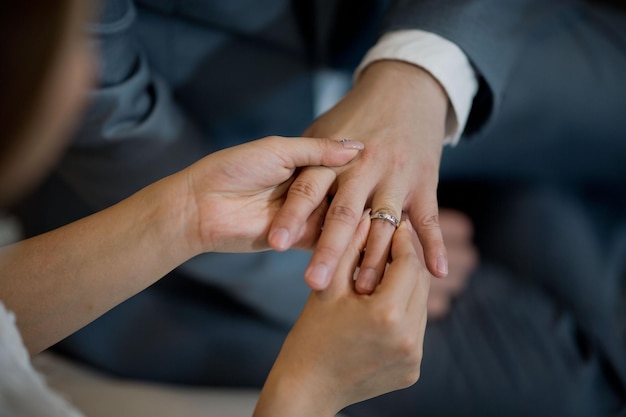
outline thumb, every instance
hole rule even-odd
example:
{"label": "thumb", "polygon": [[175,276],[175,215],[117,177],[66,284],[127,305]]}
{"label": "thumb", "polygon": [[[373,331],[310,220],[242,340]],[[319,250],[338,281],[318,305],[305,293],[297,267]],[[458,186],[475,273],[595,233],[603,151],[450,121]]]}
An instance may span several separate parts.
{"label": "thumb", "polygon": [[276,147],[277,153],[283,160],[287,168],[293,168],[309,166],[319,166],[338,167],[346,164],[356,157],[365,146],[362,142],[346,139],[339,141],[327,139],[298,137],[292,138],[274,137],[269,139],[276,141]]}

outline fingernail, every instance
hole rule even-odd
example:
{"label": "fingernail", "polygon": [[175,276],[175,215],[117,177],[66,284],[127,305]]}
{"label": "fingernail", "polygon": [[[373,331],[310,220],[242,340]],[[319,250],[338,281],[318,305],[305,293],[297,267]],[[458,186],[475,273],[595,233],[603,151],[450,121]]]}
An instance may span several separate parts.
{"label": "fingernail", "polygon": [[365,145],[361,142],[353,140],[346,138],[344,138],[339,141],[345,149],[355,149],[360,150],[364,149]]}
{"label": "fingernail", "polygon": [[325,289],[330,281],[329,269],[327,265],[323,264],[317,264],[307,271],[306,275],[309,283],[315,289]]}
{"label": "fingernail", "polygon": [[439,255],[437,259],[437,269],[439,273],[443,275],[447,275],[448,273],[448,264],[447,260],[443,255]]}
{"label": "fingernail", "polygon": [[290,236],[288,230],[284,228],[279,228],[274,230],[271,237],[270,237],[277,249],[285,250],[289,248],[289,240]]}
{"label": "fingernail", "polygon": [[370,293],[374,290],[377,282],[377,276],[375,270],[370,268],[362,269],[359,276],[357,280],[357,285],[359,290]]}

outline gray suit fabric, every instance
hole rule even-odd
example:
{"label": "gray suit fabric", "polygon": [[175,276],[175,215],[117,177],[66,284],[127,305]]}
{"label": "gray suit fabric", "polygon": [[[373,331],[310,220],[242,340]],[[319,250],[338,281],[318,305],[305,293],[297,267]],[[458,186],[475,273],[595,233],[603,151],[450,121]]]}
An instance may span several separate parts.
{"label": "gray suit fabric", "polygon": [[[626,31],[624,27],[625,12],[602,5],[593,7],[586,3],[578,3],[566,8],[562,2],[545,2],[543,9],[554,9],[551,14],[533,14],[525,41],[506,70],[498,67],[501,57],[507,54],[503,45],[490,51],[492,59],[472,53],[473,44],[466,47],[474,65],[486,74],[502,70],[500,75],[492,81],[482,83],[483,90],[475,100],[490,102],[481,96],[493,97],[493,108],[483,128],[471,136],[473,140],[461,142],[456,149],[445,149],[442,165],[442,179],[481,179],[534,180],[567,183],[607,183],[622,184],[626,174],[626,137],[623,116],[626,105],[626,79],[622,75],[626,66]],[[470,130],[481,115],[477,114],[470,121]],[[460,35],[450,35],[463,44]],[[476,28],[469,32],[479,32]]]}
{"label": "gray suit fabric", "polygon": [[[92,27],[102,54],[100,83],[80,131],[52,178],[21,210],[29,234],[38,233],[107,206],[214,150],[271,134],[299,135],[313,119],[314,72],[321,68],[352,69],[376,35],[375,24],[388,2],[308,1],[223,1],[113,0],[106,2],[102,20]],[[497,201],[512,192],[495,191],[490,200],[497,209],[478,225],[507,246],[481,241],[480,249],[488,253],[469,290],[459,299],[446,321],[428,324],[422,380],[414,387],[347,410],[355,415],[455,415],[464,410],[473,415],[617,415],[625,411],[624,345],[618,330],[620,319],[611,309],[619,303],[617,284],[626,258],[617,231],[625,216],[618,210],[602,228],[587,218],[609,219],[603,213],[579,211],[577,203],[524,193],[506,208]],[[550,183],[559,188],[601,191],[603,207],[620,207],[610,193],[623,192],[626,169],[626,127],[622,119],[626,105],[626,20],[619,8],[579,1],[424,0],[392,2],[380,30],[418,28],[437,33],[461,46],[478,73],[480,85],[462,144],[443,153],[441,181]],[[169,276],[58,345],[58,350],[119,375],[172,382],[259,387],[308,293],[301,276],[309,255],[293,251],[247,255],[207,254],[191,260]],[[545,230],[568,245],[538,245],[546,239]],[[553,219],[539,228],[535,219]],[[596,228],[612,231],[596,236]],[[481,193],[467,194],[471,202]]]}

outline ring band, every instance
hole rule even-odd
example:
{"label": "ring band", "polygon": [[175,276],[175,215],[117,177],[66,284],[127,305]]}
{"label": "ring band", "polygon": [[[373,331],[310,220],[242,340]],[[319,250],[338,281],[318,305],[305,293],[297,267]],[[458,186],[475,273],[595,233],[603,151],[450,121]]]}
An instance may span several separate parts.
{"label": "ring band", "polygon": [[370,219],[380,219],[388,222],[394,226],[396,228],[398,228],[400,222],[397,218],[390,214],[383,212],[375,212],[370,215]]}

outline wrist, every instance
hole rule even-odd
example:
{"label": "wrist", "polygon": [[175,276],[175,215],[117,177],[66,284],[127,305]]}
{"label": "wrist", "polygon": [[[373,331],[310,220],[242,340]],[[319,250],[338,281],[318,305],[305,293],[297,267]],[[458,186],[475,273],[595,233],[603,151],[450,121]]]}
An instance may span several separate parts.
{"label": "wrist", "polygon": [[339,412],[341,407],[335,405],[333,390],[321,381],[317,381],[302,372],[293,373],[289,371],[300,364],[294,363],[288,364],[289,368],[284,369],[280,364],[280,356],[264,385],[262,392],[252,417],[291,417],[295,415],[302,417],[333,417]]}
{"label": "wrist", "polygon": [[363,70],[355,85],[359,89],[365,89],[377,91],[393,103],[400,101],[423,115],[427,114],[431,120],[436,120],[445,131],[445,122],[449,108],[449,101],[446,91],[436,78],[423,68],[407,62],[391,60],[380,60],[372,63]]}
{"label": "wrist", "polygon": [[171,256],[181,263],[203,252],[203,244],[198,228],[198,218],[197,207],[192,200],[184,175],[185,170],[158,181],[147,187],[140,192],[147,215],[146,220],[158,245],[167,247]]}
{"label": "wrist", "polygon": [[329,363],[317,352],[313,354],[307,351],[307,347],[300,345],[303,339],[303,329],[298,321],[287,337],[265,383],[253,417],[291,417],[295,415],[302,417],[333,417],[347,404],[341,395],[343,387],[336,387],[338,379],[336,375],[327,375]]}

